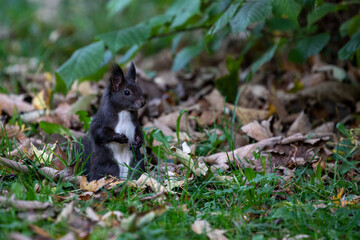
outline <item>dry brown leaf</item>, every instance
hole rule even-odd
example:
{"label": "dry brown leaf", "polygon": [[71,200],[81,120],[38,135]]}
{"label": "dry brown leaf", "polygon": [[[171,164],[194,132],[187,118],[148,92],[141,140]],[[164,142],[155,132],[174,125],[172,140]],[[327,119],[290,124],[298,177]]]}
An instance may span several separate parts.
{"label": "dry brown leaf", "polygon": [[333,135],[335,124],[334,122],[326,122],[328,123],[323,123],[323,124],[319,126],[314,129],[314,133],[317,135],[329,135],[329,137],[332,133]]}
{"label": "dry brown leaf", "polygon": [[48,209],[40,211],[38,210],[30,210],[28,209],[24,212],[18,212],[16,216],[20,219],[25,221],[25,220],[30,223],[34,223],[39,221],[48,219],[54,217],[55,213],[53,208],[48,208]]}
{"label": "dry brown leaf", "polygon": [[77,239],[75,233],[73,232],[69,232],[63,236],[57,239],[60,240],[75,240]]}
{"label": "dry brown leaf", "polygon": [[205,220],[197,220],[191,225],[191,229],[196,233],[200,235],[201,234],[203,234],[211,231],[211,228],[209,223]]}
{"label": "dry brown leaf", "polygon": [[326,81],[309,88],[300,91],[295,94],[290,94],[279,91],[277,93],[278,98],[283,101],[285,105],[289,104],[291,102],[301,101],[302,103],[306,98],[306,100],[311,99],[315,99],[321,102],[327,100],[334,102],[347,102],[347,103],[351,102],[355,104],[357,99],[359,99],[360,95],[360,89],[350,84],[343,83],[335,81]]}
{"label": "dry brown leaf", "polygon": [[235,163],[238,167],[247,168],[249,167],[254,168],[254,165],[244,160],[245,158],[250,160],[253,159],[253,152],[259,149],[261,150],[267,147],[271,148],[276,144],[280,144],[282,137],[272,137],[274,138],[265,139],[253,144],[251,144],[235,149],[234,151],[217,153],[204,158],[203,160],[207,163],[211,165],[216,165],[225,167],[226,166],[225,170],[229,168],[229,161]]}
{"label": "dry brown leaf", "polygon": [[168,192],[171,192],[172,189],[177,187],[181,187],[187,182],[189,182],[193,180],[193,178],[189,178],[189,179],[176,180],[174,179],[166,180],[164,183],[165,187]]}
{"label": "dry brown leaf", "polygon": [[6,123],[5,128],[1,122],[0,123],[0,138],[4,138],[5,136],[8,138],[12,138],[14,137],[18,140],[23,141],[27,139],[25,135],[22,131],[21,127],[17,125],[11,125],[7,124]]}
{"label": "dry brown leaf", "polygon": [[90,182],[89,183],[84,175],[83,175],[81,179],[80,185],[80,189],[87,191],[94,192],[96,192],[101,188],[112,181],[114,180],[112,179],[108,179],[102,178],[98,180],[94,180]]}
{"label": "dry brown leaf", "polygon": [[72,214],[74,206],[74,202],[72,201],[66,205],[58,216],[55,222],[56,223],[58,223],[68,218]]}
{"label": "dry brown leaf", "polygon": [[295,121],[292,124],[289,129],[287,133],[287,135],[292,135],[298,133],[306,134],[310,132],[312,127],[309,119],[307,115],[302,111]]}
{"label": "dry brown leaf", "polygon": [[29,226],[32,231],[44,238],[51,239],[51,237],[49,233],[42,228],[36,225],[32,224],[29,225]]}
{"label": "dry brown leaf", "polygon": [[207,236],[208,236],[210,240],[227,240],[228,238],[224,235],[226,232],[226,230],[217,229],[213,229],[212,231],[207,234]]}
{"label": "dry brown leaf", "polygon": [[171,146],[172,153],[176,156],[181,163],[186,166],[197,176],[202,177],[200,176],[204,176],[207,174],[208,170],[207,166],[204,164],[200,164],[199,162],[199,166],[196,166],[193,159],[191,155],[188,154],[173,146]]}
{"label": "dry brown leaf", "polygon": [[254,121],[245,125],[242,127],[241,128],[248,136],[258,141],[262,140],[267,139],[273,136],[273,135],[270,130],[270,124],[269,120],[267,121],[265,121],[265,120],[261,122],[261,125],[258,121]]}
{"label": "dry brown leaf", "polygon": [[12,232],[10,235],[10,239],[13,240],[32,240],[34,239],[20,233]]}
{"label": "dry brown leaf", "polygon": [[268,89],[264,86],[259,84],[245,84],[242,88],[238,103],[238,106],[251,109],[268,109],[269,105],[269,99],[270,93]]}
{"label": "dry brown leaf", "polygon": [[86,212],[87,219],[88,217],[91,221],[96,222],[100,221],[100,218],[96,213],[91,207],[87,207],[85,212]]}
{"label": "dry brown leaf", "polygon": [[196,233],[200,235],[201,234],[206,234],[209,238],[211,240],[227,240],[228,238],[223,234],[227,232],[224,230],[216,229],[212,230],[210,224],[205,220],[197,220],[191,225],[191,229]]}
{"label": "dry brown leaf", "polygon": [[120,224],[124,217],[124,215],[122,212],[118,211],[109,211],[103,215],[98,223],[100,226],[105,227],[112,227],[117,226]]}
{"label": "dry brown leaf", "polygon": [[140,216],[139,215],[136,219],[135,225],[136,223],[136,228],[139,229],[146,225],[147,224],[151,223],[157,216],[161,216],[162,214],[166,212],[166,208],[164,207],[159,207],[149,212],[144,215]]}
{"label": "dry brown leaf", "polygon": [[64,168],[66,167],[63,162],[68,163],[68,158],[65,152],[63,151],[58,143],[58,141],[56,141],[55,146],[55,150],[54,148],[53,152],[55,156],[55,158],[52,162],[52,165],[55,166],[55,169],[60,170],[66,169]]}
{"label": "dry brown leaf", "polygon": [[142,174],[136,182],[135,181],[137,187],[146,186],[150,187],[152,190],[152,191],[157,193],[160,192],[165,192],[167,191],[163,185],[161,184],[155,179],[144,173],[145,174]]}
{"label": "dry brown leaf", "polygon": [[220,93],[215,87],[210,94],[204,97],[210,104],[211,108],[209,109],[212,110],[212,109],[219,113],[222,113],[224,109],[224,107],[225,101],[223,97]]}
{"label": "dry brown leaf", "polygon": [[18,112],[29,112],[35,110],[34,106],[22,100],[15,96],[9,96],[5,94],[1,94],[0,92],[0,113],[2,109],[4,111],[9,115],[12,116],[14,112],[14,111],[16,108]]}
{"label": "dry brown leaf", "polygon": [[[175,111],[166,115],[160,116],[157,120],[163,124],[169,127],[173,130],[177,130],[176,129],[177,120],[179,116],[179,111]],[[185,113],[184,113],[181,118],[179,127],[180,131],[193,131],[195,124],[194,120],[188,118],[187,114]]]}
{"label": "dry brown leaf", "polygon": [[[237,106],[235,114],[242,124],[247,124],[255,120],[260,121],[264,120],[269,117],[269,114],[270,112],[266,110],[262,110],[256,109],[245,108]],[[226,106],[232,111],[234,111],[234,105],[232,104],[227,103]]]}
{"label": "dry brown leaf", "polygon": [[20,158],[21,157],[21,153],[24,153],[26,151],[28,152],[31,147],[31,141],[28,137],[22,144],[21,142],[21,145],[14,149],[10,154],[12,157],[16,157]]}
{"label": "dry brown leaf", "polygon": [[221,115],[220,114],[214,111],[205,111],[207,110],[203,111],[202,112],[199,118],[199,125],[202,126],[211,126],[216,122],[217,116]]}

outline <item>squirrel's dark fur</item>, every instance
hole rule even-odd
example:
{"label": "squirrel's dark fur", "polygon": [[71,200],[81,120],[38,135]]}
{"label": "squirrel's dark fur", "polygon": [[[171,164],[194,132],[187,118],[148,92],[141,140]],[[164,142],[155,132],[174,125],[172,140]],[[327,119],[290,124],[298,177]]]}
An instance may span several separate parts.
{"label": "squirrel's dark fur", "polygon": [[[99,179],[105,176],[111,175],[116,177],[125,178],[129,177],[136,178],[139,172],[144,171],[144,164],[143,157],[140,151],[143,141],[143,136],[141,126],[138,117],[137,110],[141,108],[145,105],[145,98],[139,86],[135,81],[136,75],[136,70],[134,64],[132,63],[126,75],[124,75],[122,70],[118,65],[114,65],[111,75],[109,84],[102,97],[100,106],[97,112],[93,118],[90,127],[90,138],[82,140],[85,150],[87,145],[91,144],[91,155],[88,161],[85,165],[85,173],[89,181]],[[88,152],[83,154],[87,157]],[[128,170],[130,168],[136,171]]]}

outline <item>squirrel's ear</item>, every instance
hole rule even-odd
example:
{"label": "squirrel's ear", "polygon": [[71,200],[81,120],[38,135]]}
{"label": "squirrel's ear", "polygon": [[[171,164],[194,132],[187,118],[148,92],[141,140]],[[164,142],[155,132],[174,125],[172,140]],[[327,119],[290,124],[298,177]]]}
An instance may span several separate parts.
{"label": "squirrel's ear", "polygon": [[122,70],[118,64],[115,64],[112,69],[111,77],[110,78],[110,82],[111,90],[114,91],[118,91],[120,87],[120,86],[124,81],[124,75]]}
{"label": "squirrel's ear", "polygon": [[130,80],[135,81],[136,77],[136,70],[135,66],[133,62],[132,61],[126,75],[127,79]]}

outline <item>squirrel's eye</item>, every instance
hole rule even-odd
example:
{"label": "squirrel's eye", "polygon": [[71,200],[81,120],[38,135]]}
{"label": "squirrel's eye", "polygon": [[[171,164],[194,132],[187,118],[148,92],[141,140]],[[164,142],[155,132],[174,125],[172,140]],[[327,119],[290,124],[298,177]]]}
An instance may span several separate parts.
{"label": "squirrel's eye", "polygon": [[129,90],[125,90],[124,93],[126,95],[130,95],[130,91]]}

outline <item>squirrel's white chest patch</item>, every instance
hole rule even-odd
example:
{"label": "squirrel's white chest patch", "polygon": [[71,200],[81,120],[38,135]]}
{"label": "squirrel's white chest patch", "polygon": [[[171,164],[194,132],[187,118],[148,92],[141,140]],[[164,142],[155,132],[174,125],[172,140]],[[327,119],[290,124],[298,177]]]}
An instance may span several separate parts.
{"label": "squirrel's white chest patch", "polygon": [[118,113],[118,122],[115,127],[114,132],[121,134],[125,134],[128,139],[128,144],[121,144],[116,142],[112,142],[107,145],[112,151],[114,159],[118,162],[120,170],[119,175],[120,178],[124,178],[128,177],[128,172],[129,168],[126,166],[130,166],[131,161],[133,157],[133,152],[129,148],[130,144],[134,139],[135,131],[135,127],[132,121],[130,112],[126,111],[122,111]]}

